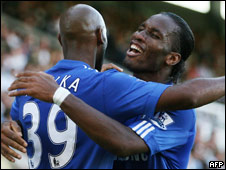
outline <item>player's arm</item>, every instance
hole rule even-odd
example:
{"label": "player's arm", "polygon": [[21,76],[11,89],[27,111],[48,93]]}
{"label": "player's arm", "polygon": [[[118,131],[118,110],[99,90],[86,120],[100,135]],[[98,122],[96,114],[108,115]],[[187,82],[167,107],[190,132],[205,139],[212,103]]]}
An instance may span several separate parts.
{"label": "player's arm", "polygon": [[83,101],[71,94],[63,101],[63,102],[60,106],[63,111],[93,140],[102,147],[107,150],[118,156],[126,156],[135,154],[140,153],[148,152],[149,150],[148,146],[145,143],[139,136],[135,134],[133,130],[117,121],[109,117],[83,102]]}
{"label": "player's arm", "polygon": [[[61,108],[70,118],[73,121],[91,138],[98,144],[105,149],[111,152],[116,155],[121,156],[126,156],[138,153],[147,152],[149,151],[149,149],[145,142],[128,127],[127,127],[115,120],[105,115],[94,108],[88,105],[84,102],[78,98],[71,94],[69,94],[60,106]],[[10,96],[22,95],[26,94],[44,101],[49,102],[53,102],[53,96],[58,88],[59,86],[55,81],[52,76],[44,73],[26,72],[28,73],[22,73],[17,76],[21,78],[19,78],[12,84],[9,90],[14,90],[20,88],[27,88],[19,91],[11,92]]]}
{"label": "player's arm", "polygon": [[21,159],[21,155],[17,153],[13,150],[10,147],[14,148],[22,152],[26,153],[26,150],[27,144],[22,137],[21,127],[20,126],[18,122],[10,120],[11,121],[6,121],[1,124],[1,154],[7,159],[12,162],[16,162],[14,158]]}
{"label": "player's arm", "polygon": [[[160,111],[169,110],[182,110],[194,108],[199,107],[214,101],[225,95],[225,76],[221,76],[223,77],[213,78],[199,78],[191,80],[188,81],[180,85],[176,85],[166,89],[162,95],[161,95],[155,110],[156,112]],[[102,72],[113,68],[121,72],[123,71],[121,68],[112,63],[108,63],[110,64],[103,64],[101,71]]]}
{"label": "player's arm", "polygon": [[225,94],[225,76],[221,76],[223,77],[211,78],[198,78],[187,81],[184,83],[179,85],[175,85],[165,90],[160,97],[155,111],[174,110],[182,110],[194,108],[199,107],[214,101],[224,96]]}

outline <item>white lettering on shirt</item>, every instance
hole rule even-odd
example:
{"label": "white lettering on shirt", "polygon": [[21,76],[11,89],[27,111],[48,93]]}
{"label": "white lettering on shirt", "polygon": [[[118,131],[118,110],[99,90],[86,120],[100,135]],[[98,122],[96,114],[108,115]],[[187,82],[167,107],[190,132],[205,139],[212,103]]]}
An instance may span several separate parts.
{"label": "white lettering on shirt", "polygon": [[[66,88],[66,80],[71,77],[71,75],[67,76],[67,74],[62,80],[60,84],[60,86],[61,86],[65,88]],[[63,83],[63,86],[62,85]]]}
{"label": "white lettering on shirt", "polygon": [[81,78],[77,78],[68,88],[69,89],[74,88],[74,92],[78,91],[77,90],[80,79]]}

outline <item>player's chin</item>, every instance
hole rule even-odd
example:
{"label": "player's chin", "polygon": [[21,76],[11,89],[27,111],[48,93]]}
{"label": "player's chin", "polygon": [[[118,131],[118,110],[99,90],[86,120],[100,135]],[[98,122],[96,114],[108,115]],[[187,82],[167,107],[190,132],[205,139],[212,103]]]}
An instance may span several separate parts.
{"label": "player's chin", "polygon": [[127,66],[134,63],[134,59],[133,61],[129,56],[126,56],[123,62],[124,65]]}
{"label": "player's chin", "polygon": [[124,62],[125,66],[134,67],[136,67],[138,65],[139,67],[139,63],[143,62],[143,56],[141,55],[132,56],[126,55],[125,60],[124,58]]}
{"label": "player's chin", "polygon": [[137,67],[137,63],[136,60],[132,59],[128,57],[126,57],[123,62],[123,65],[128,69],[133,72],[137,69],[138,65]]}

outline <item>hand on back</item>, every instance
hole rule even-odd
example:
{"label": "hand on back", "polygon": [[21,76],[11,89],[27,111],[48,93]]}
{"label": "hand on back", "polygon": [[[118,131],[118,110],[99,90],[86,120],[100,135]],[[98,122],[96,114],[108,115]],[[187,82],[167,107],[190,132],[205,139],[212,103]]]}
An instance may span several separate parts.
{"label": "hand on back", "polygon": [[21,159],[21,155],[17,153],[12,149],[9,147],[11,147],[20,151],[26,153],[26,150],[27,144],[23,138],[22,139],[22,134],[20,126],[17,123],[17,122],[10,120],[12,121],[6,121],[1,124],[1,154],[7,159],[12,162],[16,162],[14,158]]}

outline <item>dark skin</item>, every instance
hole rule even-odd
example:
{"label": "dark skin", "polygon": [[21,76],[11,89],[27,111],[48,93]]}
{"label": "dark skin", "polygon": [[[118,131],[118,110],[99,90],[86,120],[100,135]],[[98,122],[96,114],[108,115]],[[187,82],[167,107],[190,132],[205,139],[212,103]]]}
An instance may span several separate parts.
{"label": "dark skin", "polygon": [[[124,62],[128,69],[132,71],[134,76],[143,80],[147,81],[151,81],[163,83],[168,83],[168,78],[172,70],[172,66],[177,64],[181,59],[181,54],[171,51],[172,37],[172,33],[179,29],[178,27],[170,17],[159,14],[156,15],[154,15],[148,19],[139,26],[137,31],[133,34],[131,40],[130,47],[127,51],[126,56]],[[131,45],[135,44],[139,49],[140,47],[141,52],[132,50]]]}
{"label": "dark skin", "polygon": [[103,54],[107,44],[106,32],[106,28],[102,17],[95,9],[88,6],[81,5],[77,5],[77,6],[70,8],[66,13],[61,16],[60,23],[60,33],[58,37],[59,41],[62,46],[63,52],[65,59],[73,60],[77,60],[85,62],[94,68],[96,64],[102,62],[103,58]]}
{"label": "dark skin", "polygon": [[[125,156],[150,151],[143,140],[139,137],[129,128],[110,118],[89,106],[73,95],[69,95],[61,105],[61,109],[85,132],[98,144],[109,151],[119,156]],[[186,82],[182,85],[174,86],[167,89],[160,98],[155,111],[186,109],[195,108],[213,101],[224,95],[225,87],[225,76],[220,78],[206,79],[198,79]],[[20,88],[25,88],[25,90],[10,93],[10,96],[15,96],[27,94],[44,101],[53,102],[52,97],[56,89],[59,87],[52,77],[44,73],[26,72],[28,73],[21,73],[17,76],[18,78],[11,86],[9,90]],[[180,58],[178,54],[172,55],[173,53],[163,57],[161,66],[164,65],[169,66],[177,63]],[[141,59],[140,54],[132,58],[131,64],[136,59]],[[167,80],[164,73],[159,81]],[[136,32],[132,39],[137,41]],[[154,77],[159,77],[159,75],[154,76],[152,72],[147,72]],[[143,31],[139,31],[144,35],[147,34]],[[87,128],[86,124],[92,125]],[[149,55],[144,55],[145,57],[149,57]],[[170,97],[167,96],[174,96],[174,98]],[[140,76],[137,72],[136,75]],[[147,40],[150,37],[146,37]],[[142,77],[144,74],[140,74]]]}
{"label": "dark skin", "polygon": [[4,122],[1,126],[1,154],[10,161],[15,163],[15,159],[12,158],[14,157],[18,159],[21,159],[21,155],[20,155],[10,148],[8,147],[10,146],[24,153],[26,153],[26,149],[27,145],[26,141],[22,138],[21,127],[14,121],[6,121],[8,122]]}

